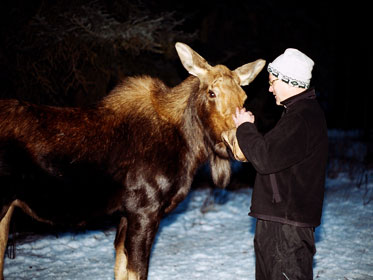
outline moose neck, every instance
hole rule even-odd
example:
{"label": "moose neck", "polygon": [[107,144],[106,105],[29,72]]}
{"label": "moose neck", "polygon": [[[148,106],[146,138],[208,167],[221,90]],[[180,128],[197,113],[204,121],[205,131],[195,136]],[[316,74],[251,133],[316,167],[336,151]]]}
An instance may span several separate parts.
{"label": "moose neck", "polygon": [[179,127],[190,150],[194,150],[192,154],[197,153],[193,156],[197,156],[197,162],[205,161],[211,151],[212,142],[208,135],[208,133],[202,124],[200,117],[200,107],[202,104],[199,94],[200,88],[200,79],[194,76],[190,76],[178,85],[171,89],[166,94],[160,90],[153,95],[154,98],[152,102],[155,109],[160,117],[166,121],[177,127]]}
{"label": "moose neck", "polygon": [[[113,115],[107,113],[108,117],[112,116],[111,125],[115,126],[125,120],[135,121],[131,114],[134,111],[140,112],[141,117],[147,118],[155,121],[154,125],[160,125],[160,123],[156,124],[159,121],[178,128],[186,142],[189,149],[198,154],[199,161],[206,159],[211,150],[211,144],[208,140],[208,133],[202,124],[199,114],[199,108],[203,102],[199,101],[200,80],[194,76],[190,76],[176,86],[172,88],[167,87],[164,83],[157,79],[151,78],[146,75],[136,79],[132,78],[127,79],[110,93],[99,106],[103,109],[115,112]],[[154,119],[155,115],[159,116],[159,120]]]}
{"label": "moose neck", "polygon": [[[202,115],[204,111],[204,102],[200,93],[200,80],[195,77],[191,76],[187,79],[183,83],[187,84],[188,90],[184,92],[188,92],[188,99],[185,105],[181,119],[180,125],[183,126],[181,130],[187,143],[189,149],[192,150],[191,156],[195,156],[199,165],[206,161],[208,157],[213,151],[213,147],[214,143],[209,135],[210,129],[203,124],[201,113]],[[186,86],[181,84],[184,89]]]}

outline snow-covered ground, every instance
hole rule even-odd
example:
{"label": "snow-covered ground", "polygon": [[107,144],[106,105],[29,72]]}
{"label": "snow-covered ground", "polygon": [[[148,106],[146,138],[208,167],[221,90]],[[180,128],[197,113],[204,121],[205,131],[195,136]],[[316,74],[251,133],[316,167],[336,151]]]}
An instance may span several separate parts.
{"label": "snow-covered ground", "polygon": [[[215,190],[213,194],[207,189],[197,189],[192,191],[187,198],[174,212],[163,220],[153,248],[150,264],[149,280],[180,279],[255,279],[255,261],[253,243],[255,220],[247,215],[250,204],[251,188],[233,191]],[[322,224],[316,231],[317,251],[314,267],[314,279],[341,280],[353,279],[366,280],[373,279],[373,201],[368,201],[373,198],[372,174],[370,174],[370,184],[357,188],[346,173],[326,181],[326,194]],[[64,233],[59,235],[31,236],[17,244],[17,258],[5,260],[5,279],[103,279],[113,279],[114,252],[113,245],[115,229],[111,228],[101,231],[88,231],[84,233]]]}
{"label": "snow-covered ground", "polygon": [[[226,280],[255,279],[255,261],[253,243],[255,227],[255,220],[247,215],[250,205],[252,189],[244,187],[234,191],[204,189],[193,189],[186,200],[171,214],[163,219],[153,247],[150,263],[149,280],[164,280],[169,279],[178,280],[199,279]],[[315,256],[314,271],[314,279],[327,280],[373,280],[373,172],[364,173],[362,182],[359,176],[352,178],[348,172],[342,170],[337,176],[326,180],[326,193],[322,224],[316,231],[317,252]],[[113,270],[115,256],[113,246],[115,227],[79,233],[62,233],[56,235],[32,235],[19,241],[16,248],[17,255],[15,259],[6,258],[4,274],[6,280],[56,279],[114,279]],[[358,187],[360,180],[362,184]]]}

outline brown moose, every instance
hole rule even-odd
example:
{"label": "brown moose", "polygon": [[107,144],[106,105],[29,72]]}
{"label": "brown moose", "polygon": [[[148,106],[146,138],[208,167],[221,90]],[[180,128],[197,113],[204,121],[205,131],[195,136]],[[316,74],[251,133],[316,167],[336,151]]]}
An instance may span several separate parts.
{"label": "brown moose", "polygon": [[0,100],[0,279],[3,280],[3,261],[9,233],[9,225],[14,208],[18,207],[36,220],[54,225],[82,226],[91,220],[104,215],[118,215],[119,219],[114,243],[116,254],[114,273],[116,280],[143,280],[147,278],[150,250],[162,216],[176,207],[187,195],[197,168],[209,160],[213,181],[217,186],[224,187],[229,183],[231,173],[228,153],[221,139],[221,133],[234,127],[232,115],[237,107],[242,107],[247,96],[240,86],[248,85],[264,67],[265,61],[260,59],[242,66],[233,71],[222,65],[211,66],[199,55],[184,43],[176,43],[176,49],[183,65],[191,75],[177,86],[170,88],[158,79],[145,76],[127,78],[94,107],[84,108],[64,108],[36,105],[15,100]]}

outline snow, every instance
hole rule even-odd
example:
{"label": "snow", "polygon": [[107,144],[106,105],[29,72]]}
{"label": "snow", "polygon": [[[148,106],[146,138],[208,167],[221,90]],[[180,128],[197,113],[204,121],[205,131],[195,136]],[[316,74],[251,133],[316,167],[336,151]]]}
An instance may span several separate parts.
{"label": "snow", "polygon": [[[235,190],[212,190],[208,188],[197,188],[192,190],[186,199],[169,215],[162,220],[152,251],[148,280],[229,279],[255,279],[255,260],[253,242],[255,227],[255,219],[247,215],[250,205],[252,189],[248,187]],[[333,178],[327,178],[322,223],[315,231],[317,252],[314,259],[314,279],[327,280],[373,280],[373,171],[365,171],[364,176],[367,180],[360,184],[359,178],[353,177],[345,170]],[[15,259],[5,258],[4,276],[6,280],[53,279],[114,279],[113,271],[115,256],[113,245],[115,234],[115,227],[110,227],[99,230],[60,233],[56,236],[51,234],[31,235],[18,241]]]}

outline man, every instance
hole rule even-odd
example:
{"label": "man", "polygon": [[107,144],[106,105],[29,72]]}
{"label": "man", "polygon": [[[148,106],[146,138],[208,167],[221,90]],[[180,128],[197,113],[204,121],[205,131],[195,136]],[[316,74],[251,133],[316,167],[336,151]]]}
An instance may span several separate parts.
{"label": "man", "polygon": [[314,229],[320,224],[324,192],[324,186],[328,147],[327,138],[327,129],[324,114],[317,101],[314,89],[309,89],[311,74],[314,63],[310,58],[298,50],[289,48],[268,65],[269,79],[269,91],[273,93],[277,105],[284,107],[284,113],[274,128],[263,136],[258,132],[254,123],[255,117],[251,112],[237,109],[233,119],[237,128],[236,134],[238,145],[247,160],[252,163],[257,172],[252,198],[251,210],[249,214],[257,219],[254,243],[256,258],[256,280],[299,279],[313,279],[312,263],[315,252]]}

